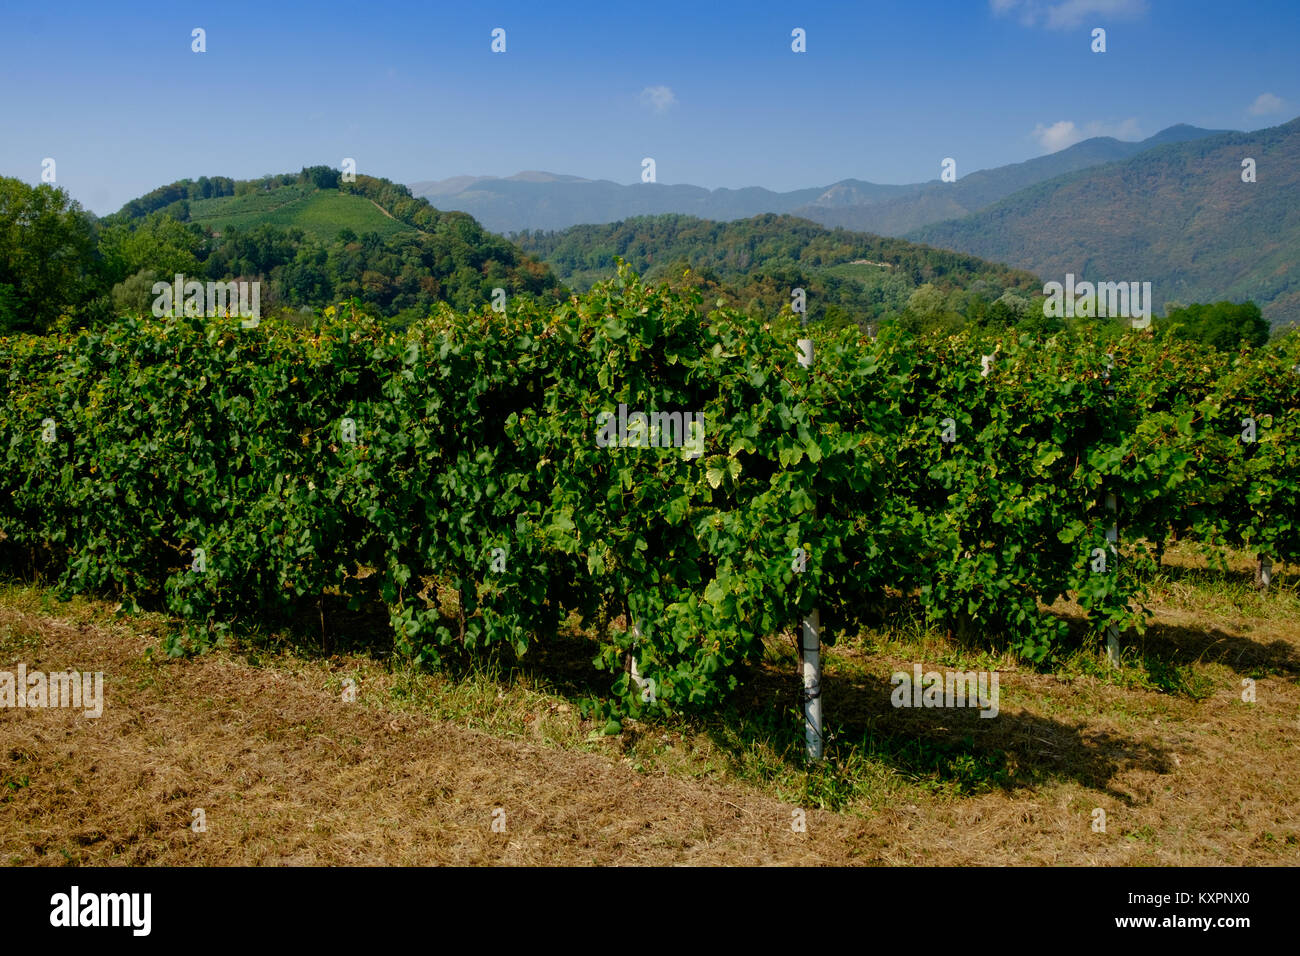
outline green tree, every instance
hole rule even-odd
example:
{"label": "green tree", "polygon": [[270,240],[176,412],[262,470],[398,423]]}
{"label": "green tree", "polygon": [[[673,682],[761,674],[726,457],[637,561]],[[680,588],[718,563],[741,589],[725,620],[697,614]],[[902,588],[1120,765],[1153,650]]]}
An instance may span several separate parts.
{"label": "green tree", "polygon": [[143,269],[113,287],[111,295],[113,308],[117,314],[128,312],[149,312],[154,298],[151,286],[158,280],[158,274],[155,270]]}
{"label": "green tree", "polygon": [[12,285],[0,284],[0,335],[18,331],[22,322],[22,307],[18,297]]}
{"label": "green tree", "polygon": [[204,239],[198,227],[186,224],[161,214],[153,214],[133,229],[125,225],[114,225],[105,229],[101,237],[100,246],[110,280],[116,284],[144,270],[151,270],[162,276],[171,277],[178,273],[197,278],[201,271],[200,257],[204,249]]}
{"label": "green tree", "polygon": [[1238,304],[1226,301],[1211,304],[1194,304],[1170,310],[1166,320],[1172,337],[1183,340],[1200,342],[1221,351],[1238,351],[1243,343],[1257,349],[1269,340],[1270,326],[1253,300]]}
{"label": "green tree", "polygon": [[899,319],[899,325],[911,332],[916,333],[945,328],[951,325],[953,316],[949,311],[949,297],[932,283],[926,282],[916,288],[909,297],[903,314]]}
{"label": "green tree", "polygon": [[93,218],[61,189],[45,184],[33,187],[15,178],[0,177],[0,284],[11,287],[8,306],[9,322],[19,329],[45,330],[61,319],[78,316],[97,293],[101,282]]}

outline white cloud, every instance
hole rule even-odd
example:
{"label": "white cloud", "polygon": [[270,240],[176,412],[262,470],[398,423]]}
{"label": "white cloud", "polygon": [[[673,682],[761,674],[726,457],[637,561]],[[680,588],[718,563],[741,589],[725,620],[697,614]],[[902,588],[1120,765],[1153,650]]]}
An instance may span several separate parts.
{"label": "white cloud", "polygon": [[1260,115],[1283,112],[1286,105],[1284,100],[1268,91],[1259,95],[1248,109],[1249,115]]}
{"label": "white cloud", "polygon": [[[990,8],[995,16],[1015,15],[1024,26],[1042,25],[1049,29],[1073,29],[1098,18],[1121,19],[1134,19],[1147,13],[1147,0],[990,0]],[[1093,22],[1089,25],[1103,25]]]}
{"label": "white cloud", "polygon": [[1032,135],[1047,152],[1055,152],[1074,144],[1083,138],[1072,121],[1066,121],[1062,120],[1048,126],[1037,124]]}
{"label": "white cloud", "polygon": [[644,88],[640,95],[641,104],[658,113],[663,113],[676,104],[677,100],[673,92],[669,87],[661,85]]}
{"label": "white cloud", "polygon": [[1099,121],[1089,121],[1080,127],[1070,120],[1061,120],[1049,125],[1037,124],[1031,135],[1047,153],[1056,152],[1088,138],[1107,136],[1123,140],[1136,140],[1141,138],[1141,132],[1136,118],[1130,117],[1118,123],[1110,123]]}

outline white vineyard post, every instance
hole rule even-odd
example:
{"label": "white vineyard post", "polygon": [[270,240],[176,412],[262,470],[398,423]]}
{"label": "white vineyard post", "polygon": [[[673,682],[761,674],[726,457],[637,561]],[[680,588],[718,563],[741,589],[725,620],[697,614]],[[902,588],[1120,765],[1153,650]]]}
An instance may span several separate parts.
{"label": "white vineyard post", "polygon": [[[1118,558],[1117,497],[1113,494],[1106,494],[1106,506],[1112,516],[1112,522],[1106,533],[1106,537],[1111,551],[1110,558],[1114,564],[1112,572],[1117,579],[1119,573]],[[1113,624],[1108,625],[1107,638],[1107,655],[1108,663],[1112,666],[1120,666],[1120,633],[1117,625]]]}
{"label": "white vineyard post", "polygon": [[[808,757],[814,761],[822,761],[824,752],[823,722],[821,692],[820,627],[819,609],[814,608],[801,623],[801,669],[803,681],[803,704],[805,724],[805,737]],[[813,344],[811,339],[799,339],[799,364],[811,370],[813,362]],[[806,328],[807,318],[803,314],[802,323]]]}
{"label": "white vineyard post", "polygon": [[[1107,556],[1112,562],[1112,572],[1118,584],[1118,542],[1117,495],[1107,492],[1105,502],[1107,510],[1111,513],[1111,523],[1106,533],[1107,542],[1111,553]],[[1120,634],[1118,626],[1112,623],[1107,627],[1107,658],[1109,666],[1118,667],[1121,661],[1120,648]],[[1113,353],[1106,353],[1107,363],[1104,375],[1106,383],[1105,393],[1109,404],[1114,402],[1116,391],[1110,374],[1114,366]],[[1112,404],[1110,410],[1113,416],[1114,409]]]}
{"label": "white vineyard post", "polygon": [[1261,553],[1258,557],[1257,586],[1262,593],[1267,593],[1271,584],[1272,563],[1269,557]]}
{"label": "white vineyard post", "polygon": [[628,657],[630,664],[630,676],[634,684],[640,689],[643,684],[643,680],[638,670],[636,654],[641,640],[642,634],[639,623],[635,617],[633,617],[631,627],[633,638],[633,645]]}
{"label": "white vineyard post", "polygon": [[809,759],[820,761],[823,757],[823,728],[821,690],[820,632],[819,609],[813,609],[808,617],[802,621],[801,659],[803,677],[804,699],[805,736]]}

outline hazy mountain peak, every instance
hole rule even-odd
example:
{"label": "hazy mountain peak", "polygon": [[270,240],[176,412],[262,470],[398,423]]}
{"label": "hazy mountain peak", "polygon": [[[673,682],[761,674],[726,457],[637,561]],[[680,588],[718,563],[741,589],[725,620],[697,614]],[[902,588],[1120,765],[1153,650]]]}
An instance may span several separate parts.
{"label": "hazy mountain peak", "polygon": [[1232,131],[1224,130],[1212,130],[1195,127],[1181,122],[1167,128],[1142,141],[1141,145],[1149,147],[1169,143],[1185,142],[1223,134]]}
{"label": "hazy mountain peak", "polygon": [[549,182],[584,183],[593,181],[588,179],[576,176],[539,171],[527,170],[504,178],[510,181],[543,183]]}
{"label": "hazy mountain peak", "polygon": [[463,192],[469,189],[476,184],[493,177],[463,175],[436,181],[422,181],[409,184],[413,194],[425,197],[447,195]]}

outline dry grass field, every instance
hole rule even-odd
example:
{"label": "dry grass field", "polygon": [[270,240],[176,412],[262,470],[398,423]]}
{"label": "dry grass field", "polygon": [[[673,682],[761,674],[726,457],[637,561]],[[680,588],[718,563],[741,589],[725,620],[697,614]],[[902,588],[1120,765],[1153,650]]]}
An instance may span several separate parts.
{"label": "dry grass field", "polygon": [[[826,765],[809,771],[801,762],[793,647],[778,639],[732,705],[708,718],[631,722],[615,737],[580,716],[575,701],[599,681],[580,633],[518,661],[429,673],[334,636],[328,653],[300,636],[264,635],[195,659],[167,660],[160,644],[172,622],[161,616],[115,617],[110,604],[79,599],[60,603],[46,589],[15,582],[0,585],[0,669],[103,671],[105,708],[98,720],[70,710],[0,708],[0,863],[19,865],[270,865],[331,864],[718,865],[1295,865],[1300,863],[1300,605],[1295,574],[1281,568],[1270,596],[1255,594],[1244,557],[1222,573],[1177,548],[1151,587],[1152,627],[1127,641],[1123,665],[1111,670],[1094,649],[1081,649],[1049,669],[1033,669],[987,651],[969,651],[904,620],[840,644],[827,653],[824,698],[831,737]],[[889,675],[916,662],[930,668],[995,669],[1000,673],[1000,713],[990,720],[971,710],[894,709]]]}

